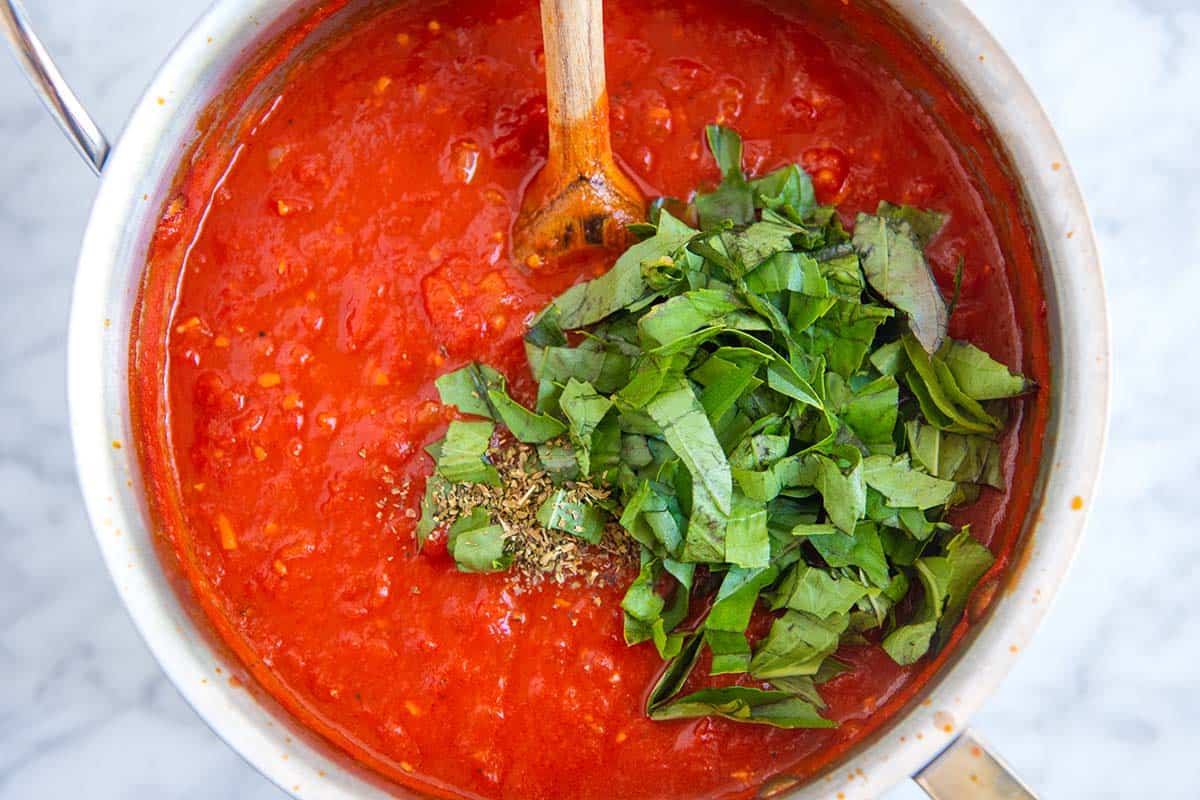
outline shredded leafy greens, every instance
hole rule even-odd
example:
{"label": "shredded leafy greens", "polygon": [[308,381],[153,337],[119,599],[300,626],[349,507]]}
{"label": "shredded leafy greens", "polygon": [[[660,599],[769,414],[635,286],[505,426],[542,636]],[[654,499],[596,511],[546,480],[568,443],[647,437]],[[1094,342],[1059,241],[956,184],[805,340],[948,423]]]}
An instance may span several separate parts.
{"label": "shredded leafy greens", "polygon": [[[971,344],[947,338],[949,311],[923,253],[946,221],[939,213],[882,203],[875,215],[860,214],[850,235],[832,208],[817,206],[810,178],[795,164],[752,180],[741,171],[742,140],[733,130],[709,125],[706,139],[723,175],[719,187],[694,197],[682,220],[655,203],[650,223],[636,226],[641,237],[604,276],[572,287],[537,315],[524,341],[538,400],[530,410],[513,401],[499,372],[475,363],[438,379],[442,402],[494,422],[456,422],[433,452],[438,464],[423,511],[449,483],[496,480],[485,451],[496,422],[522,442],[537,444],[541,465],[559,484],[581,478],[612,489],[615,501],[603,508],[553,494],[537,512],[542,525],[594,542],[612,516],[640,546],[642,567],[622,603],[628,645],[651,642],[667,663],[647,702],[653,720],[705,716],[783,727],[827,727],[819,686],[846,668],[833,657],[842,644],[875,641],[899,664],[910,664],[946,645],[960,620],[970,594],[995,559],[969,532],[943,521],[948,508],[974,500],[983,486],[1004,487],[998,438],[1005,428],[1004,400],[1032,390],[1031,383]],[[450,528],[451,552],[464,572],[505,569],[502,536],[479,509]],[[744,684],[680,694],[708,648],[711,674],[742,674]],[[746,632],[756,611],[776,615],[765,637],[753,642]],[[417,534],[428,537],[432,523],[422,518]],[[585,334],[569,345],[571,330]]]}

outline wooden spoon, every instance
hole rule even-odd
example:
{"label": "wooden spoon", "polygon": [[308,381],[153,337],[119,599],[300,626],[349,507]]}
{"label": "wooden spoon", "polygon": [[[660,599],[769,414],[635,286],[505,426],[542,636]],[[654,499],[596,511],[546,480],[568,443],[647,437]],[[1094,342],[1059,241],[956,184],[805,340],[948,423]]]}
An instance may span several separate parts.
{"label": "wooden spoon", "polygon": [[627,243],[626,225],[645,218],[645,200],[631,180],[618,169],[611,150],[608,101],[605,84],[602,0],[541,0],[541,15],[545,52],[549,143],[548,162],[528,187],[514,230],[514,254],[532,268],[553,264],[562,257],[591,248],[623,248]]}

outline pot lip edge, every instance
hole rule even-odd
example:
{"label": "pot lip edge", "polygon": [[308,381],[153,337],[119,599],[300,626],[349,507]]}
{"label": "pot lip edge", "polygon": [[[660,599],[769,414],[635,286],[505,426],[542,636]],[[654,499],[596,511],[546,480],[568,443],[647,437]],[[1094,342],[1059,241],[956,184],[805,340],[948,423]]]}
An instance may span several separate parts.
{"label": "pot lip edge", "polygon": [[[1013,96],[1004,114],[978,99],[1009,151],[1024,192],[1043,206],[1031,209],[1038,229],[1049,226],[1047,202],[1054,199],[1069,212],[1075,232],[1070,248],[1039,230],[1046,249],[1048,292],[1068,313],[1052,336],[1066,338],[1063,364],[1056,365],[1056,385],[1065,402],[1050,425],[1056,441],[1043,458],[1057,458],[1067,448],[1069,466],[1058,459],[1046,469],[1043,497],[1033,506],[1025,537],[1032,537],[1028,566],[1006,587],[974,639],[921,691],[922,703],[899,713],[871,741],[800,785],[788,796],[816,798],[835,788],[849,800],[868,797],[907,778],[939,753],[995,690],[1043,620],[1077,552],[1098,479],[1106,440],[1111,386],[1110,332],[1095,234],[1076,178],[1047,114],[1011,59],[960,0],[932,9],[920,0],[887,0],[917,30],[955,30],[940,55],[970,93],[988,80],[963,49],[986,48],[988,69],[1005,78]],[[224,661],[205,644],[189,646],[176,609],[163,606],[159,556],[136,546],[132,532],[144,527],[137,504],[117,502],[122,495],[142,490],[125,488],[132,450],[112,451],[113,430],[127,431],[126,398],[111,398],[103,366],[127,359],[128,321],[112,318],[113,326],[97,336],[109,313],[115,277],[124,266],[120,254],[124,225],[139,200],[134,191],[153,170],[149,156],[169,130],[157,98],[224,60],[224,51],[205,40],[233,36],[257,15],[288,7],[286,0],[217,0],[175,45],[136,105],[113,150],[90,213],[74,283],[68,332],[68,402],[76,471],[94,535],[113,583],[140,636],[180,694],[221,740],[281,789],[298,797],[374,797],[379,790],[364,781],[313,780],[319,768],[332,777],[346,768],[299,738],[285,744],[288,730],[245,708],[247,693],[213,678],[213,666]],[[945,711],[938,699],[953,699],[955,731],[947,734],[932,723],[935,714]],[[1039,576],[1045,585],[1035,609],[1013,607]],[[1027,172],[1035,153],[1039,161],[1061,163],[1052,187],[1038,170]],[[1000,130],[998,117],[1027,124],[1020,139]],[[1062,501],[1068,496],[1085,498],[1085,509],[1072,510]],[[846,780],[858,767],[872,779]],[[1088,398],[1073,397],[1084,383],[1092,388]],[[1078,369],[1085,379],[1062,385]],[[107,534],[114,527],[129,534],[119,539]],[[280,751],[303,757],[281,760]]]}

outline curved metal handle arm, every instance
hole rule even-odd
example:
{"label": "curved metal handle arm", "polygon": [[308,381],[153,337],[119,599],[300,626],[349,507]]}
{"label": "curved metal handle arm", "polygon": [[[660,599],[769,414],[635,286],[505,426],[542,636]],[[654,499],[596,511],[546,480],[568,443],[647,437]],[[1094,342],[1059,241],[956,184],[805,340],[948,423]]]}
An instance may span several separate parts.
{"label": "curved metal handle arm", "polygon": [[966,730],[913,778],[933,800],[961,800],[968,797],[974,800],[1037,800],[1033,792],[1020,781],[1004,761],[987,747],[972,731]]}
{"label": "curved metal handle arm", "polygon": [[26,13],[19,0],[0,0],[0,26],[10,43],[16,58],[43,103],[80,154],[98,176],[101,171],[110,150],[109,143],[93,119],[84,108],[59,71],[31,27]]}

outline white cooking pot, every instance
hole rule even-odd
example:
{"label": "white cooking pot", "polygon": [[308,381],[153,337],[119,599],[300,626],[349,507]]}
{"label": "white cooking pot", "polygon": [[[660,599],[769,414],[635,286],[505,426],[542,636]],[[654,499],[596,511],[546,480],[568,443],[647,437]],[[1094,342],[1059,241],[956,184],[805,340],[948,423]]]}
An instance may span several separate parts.
{"label": "white cooking pot", "polygon": [[[148,88],[112,151],[30,30],[17,0],[0,0],[0,19],[23,66],[65,132],[102,179],[80,255],[69,332],[69,401],[79,480],[101,551],[123,601],[154,655],[181,693],[219,736],[277,785],[299,798],[382,798],[412,794],[369,773],[293,722],[265,693],[225,678],[240,671],[195,613],[156,553],[134,447],[114,448],[114,442],[132,442],[129,390],[129,334],[147,247],[184,155],[195,141],[202,113],[276,34],[294,24],[312,5],[290,0],[218,0],[180,42]],[[1051,345],[1051,415],[1035,501],[1012,569],[986,616],[914,703],[827,773],[803,784],[783,777],[762,788],[761,796],[868,798],[912,776],[937,799],[1032,797],[963,725],[1000,682],[1043,617],[1077,550],[1100,465],[1106,430],[1109,383],[1109,340],[1101,272],[1091,225],[1077,184],[1051,125],[1013,64],[974,16],[957,0],[887,0],[886,5],[914,42],[922,42],[990,124],[1014,172],[1040,247]]]}

